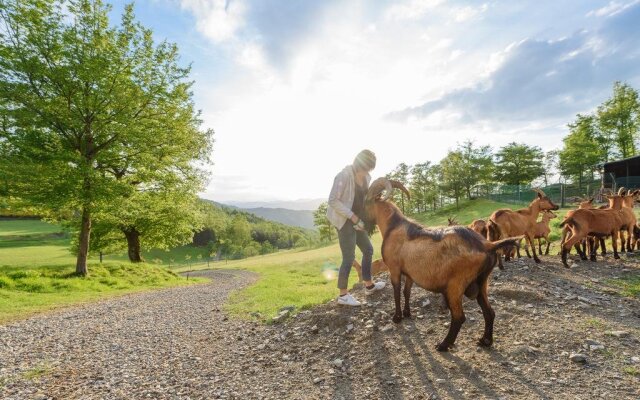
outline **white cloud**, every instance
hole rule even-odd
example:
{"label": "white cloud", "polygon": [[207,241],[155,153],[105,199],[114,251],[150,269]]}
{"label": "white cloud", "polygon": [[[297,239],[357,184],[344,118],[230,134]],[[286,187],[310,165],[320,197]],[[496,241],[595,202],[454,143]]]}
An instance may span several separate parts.
{"label": "white cloud", "polygon": [[196,27],[200,32],[213,41],[217,43],[221,43],[233,39],[237,30],[241,28],[245,23],[244,18],[247,7],[245,3],[241,0],[180,0],[181,7],[191,12],[196,18],[197,23]]}
{"label": "white cloud", "polygon": [[640,2],[640,0],[632,0],[634,1],[624,2],[611,1],[608,5],[595,10],[590,11],[585,15],[588,17],[592,16],[601,17],[608,17],[616,15]]}

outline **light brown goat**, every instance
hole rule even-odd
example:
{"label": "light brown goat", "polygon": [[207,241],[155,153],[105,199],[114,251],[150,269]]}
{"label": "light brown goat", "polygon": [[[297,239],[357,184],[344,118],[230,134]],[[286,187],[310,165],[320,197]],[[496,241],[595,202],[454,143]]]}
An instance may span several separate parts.
{"label": "light brown goat", "polygon": [[[451,314],[451,322],[447,336],[436,348],[440,351],[446,351],[452,346],[465,319],[462,305],[463,295],[476,299],[482,310],[485,322],[484,334],[478,343],[482,346],[490,346],[493,342],[493,324],[495,316],[488,299],[488,280],[497,258],[496,251],[502,248],[514,246],[520,238],[509,238],[494,243],[490,242],[467,227],[457,226],[434,229],[428,229],[405,217],[395,204],[388,201],[394,188],[399,188],[409,196],[409,192],[401,183],[384,178],[380,178],[372,183],[365,199],[366,218],[369,231],[377,224],[383,237],[382,250],[383,260],[388,267],[394,292],[395,307],[394,322],[399,323],[403,317],[410,318],[410,294],[413,283],[427,290],[443,294]],[[400,301],[401,279],[405,275],[404,300],[404,313]]]}
{"label": "light brown goat", "polygon": [[545,211],[542,215],[542,220],[536,223],[536,229],[534,238],[538,240],[538,244],[539,254],[543,255],[542,254],[541,241],[544,237],[546,244],[546,248],[544,254],[547,255],[549,254],[550,241],[549,240],[550,229],[549,224],[551,219],[557,218],[556,214],[550,211]]}
{"label": "light brown goat", "polygon": [[[530,204],[529,207],[517,210],[505,209],[501,209],[494,212],[489,219],[487,228],[488,232],[487,239],[494,242],[502,237],[508,237],[523,236],[531,247],[534,259],[536,263],[540,263],[540,260],[536,254],[534,243],[535,232],[538,215],[541,211],[548,210],[557,210],[559,206],[554,204],[541,190],[535,189],[537,196]],[[501,259],[499,257],[499,265],[501,269],[503,268]],[[508,251],[506,257],[507,262],[510,257]],[[525,249],[529,257],[528,249],[525,248]]]}
{"label": "light brown goat", "polygon": [[[637,219],[633,210],[635,199],[639,191],[629,192],[625,194],[625,188],[620,188],[617,195],[606,196],[609,202],[609,208],[617,210],[621,210],[622,216],[622,225],[620,231],[621,251],[633,252],[633,246],[636,242],[631,240],[634,234],[634,228],[637,223]],[[624,231],[627,235],[625,240]]]}
{"label": "light brown goat", "polygon": [[477,219],[472,222],[472,223],[468,225],[468,227],[477,233],[484,237],[487,237],[487,225],[486,221],[481,219]]}
{"label": "light brown goat", "polygon": [[[568,226],[571,231],[570,237],[561,243],[561,253],[563,265],[568,268],[567,259],[568,250],[573,246],[589,236],[602,237],[611,235],[614,258],[618,259],[620,258],[617,251],[617,239],[620,229],[623,225],[623,216],[621,210],[607,209],[579,209],[577,210],[572,210],[567,217],[559,226]],[[595,261],[595,246],[590,246],[590,256],[592,261]]]}
{"label": "light brown goat", "polygon": [[[379,259],[372,262],[371,267],[371,276],[374,276],[380,273],[388,270],[388,268],[382,259]],[[362,267],[358,261],[355,259],[352,265],[356,270],[359,278],[359,281],[363,281]]]}

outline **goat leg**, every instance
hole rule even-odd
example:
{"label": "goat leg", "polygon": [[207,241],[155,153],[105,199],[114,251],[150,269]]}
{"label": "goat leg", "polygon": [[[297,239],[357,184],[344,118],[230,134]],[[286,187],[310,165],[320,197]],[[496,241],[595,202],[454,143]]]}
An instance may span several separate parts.
{"label": "goat leg", "polygon": [[593,237],[589,237],[588,239],[589,243],[587,244],[589,244],[590,260],[594,262],[597,261],[596,252],[596,239]]}
{"label": "goat leg", "polygon": [[545,255],[549,255],[550,246],[550,242],[548,236],[545,239],[546,242],[546,246]]}
{"label": "goat leg", "polygon": [[397,273],[393,273],[390,278],[393,288],[395,304],[395,311],[394,315],[392,319],[394,323],[399,323],[402,319],[402,315],[400,295],[401,289],[401,273],[398,271]]}
{"label": "goat leg", "polygon": [[541,261],[537,256],[533,237],[529,235],[526,236],[527,242],[531,245],[531,249],[533,256],[534,260],[536,263],[540,263]]}
{"label": "goat leg", "polygon": [[618,233],[617,231],[613,231],[611,235],[613,251],[614,255],[614,259],[620,259],[620,257],[617,250],[617,241]]}
{"label": "goat leg", "polygon": [[542,249],[542,238],[538,238],[538,251],[539,249],[538,253],[541,255],[543,254]]}
{"label": "goat leg", "polygon": [[410,318],[411,317],[410,308],[410,299],[411,289],[413,284],[413,280],[407,275],[405,275],[404,291],[404,297],[405,303],[403,312],[403,316],[406,318]]}
{"label": "goat leg", "polygon": [[457,290],[453,290],[449,286],[445,294],[451,315],[451,321],[448,333],[442,342],[435,347],[439,351],[447,351],[454,344],[461,327],[466,320],[462,306],[462,297],[463,293]]}
{"label": "goat leg", "polygon": [[491,307],[488,300],[488,276],[480,285],[480,292],[477,297],[477,301],[481,308],[485,322],[484,333],[481,339],[479,339],[478,344],[482,347],[488,347],[492,345],[493,341],[493,326],[495,317],[495,313]]}
{"label": "goat leg", "polygon": [[601,255],[603,255],[603,256],[607,254],[606,251],[606,246],[605,241],[603,237],[600,237],[599,240],[600,245],[601,249]]}
{"label": "goat leg", "polygon": [[620,245],[620,252],[625,252],[625,244],[624,231],[620,230],[622,231],[619,231]]}

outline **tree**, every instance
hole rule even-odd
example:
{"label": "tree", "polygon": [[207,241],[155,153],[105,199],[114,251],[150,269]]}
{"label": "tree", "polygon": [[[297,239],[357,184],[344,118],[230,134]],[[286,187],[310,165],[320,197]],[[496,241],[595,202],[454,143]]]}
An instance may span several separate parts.
{"label": "tree", "polygon": [[456,204],[456,209],[459,205],[459,200],[465,192],[465,186],[467,182],[465,175],[469,174],[463,155],[460,151],[449,151],[446,157],[440,162],[441,182],[441,187],[444,193],[450,197],[455,198]]}
{"label": "tree", "polygon": [[473,141],[468,140],[457,147],[457,151],[460,155],[463,166],[461,180],[465,190],[467,198],[471,198],[471,192],[474,187],[481,183],[487,184],[492,180],[493,170],[493,159],[491,147],[487,146],[475,147]]}
{"label": "tree", "polygon": [[314,223],[320,234],[321,241],[322,240],[332,241],[332,234],[334,229],[326,216],[328,206],[328,202],[322,202],[319,206],[313,213]]}
{"label": "tree", "polygon": [[415,164],[411,169],[411,177],[409,187],[409,189],[412,194],[412,204],[418,213],[427,211],[427,206],[434,204],[437,197],[438,177],[434,167],[429,161]]}
{"label": "tree", "polygon": [[525,144],[520,144],[513,142],[501,148],[496,154],[495,171],[495,178],[500,182],[510,185],[518,185],[517,189],[519,194],[521,184],[529,184],[544,173],[543,162],[544,154],[540,148],[536,146],[529,146]]}
{"label": "tree", "polygon": [[[2,136],[14,150],[13,162],[19,166],[14,173],[20,180],[20,194],[34,203],[58,212],[66,210],[77,214],[78,242],[76,273],[87,275],[87,264],[93,216],[103,205],[130,194],[137,178],[155,169],[143,167],[151,158],[166,170],[179,168],[172,152],[162,153],[172,141],[191,144],[192,159],[206,161],[210,148],[212,131],[200,131],[201,122],[194,110],[188,77],[190,68],[179,66],[177,46],[165,42],[155,45],[150,31],[135,21],[132,5],[126,7],[119,26],[110,25],[108,15],[110,8],[100,0],[0,0],[0,18],[4,26],[0,38],[0,112]],[[123,168],[143,168],[136,174],[131,174],[129,178],[117,179]]]}
{"label": "tree", "polygon": [[620,82],[615,82],[613,89],[613,96],[597,108],[597,115],[599,127],[603,134],[603,138],[613,139],[617,147],[619,154],[622,158],[630,157],[636,155],[636,144],[639,136],[640,128],[640,102],[638,92],[628,85]]}
{"label": "tree", "polygon": [[249,223],[245,217],[241,214],[236,214],[233,218],[228,228],[227,237],[236,247],[242,248],[249,244],[252,240],[251,233],[251,228]]}
{"label": "tree", "polygon": [[604,160],[605,156],[602,149],[599,144],[597,138],[596,118],[591,115],[582,115],[578,114],[576,121],[568,125],[570,132],[563,140],[564,145],[562,150],[559,153],[559,166],[562,174],[571,178],[579,183],[579,187],[581,190],[583,180],[585,173],[589,173],[589,179],[593,181],[593,174],[596,164]]}
{"label": "tree", "polygon": [[[386,175],[386,178],[389,179],[395,180],[401,183],[407,188],[409,181],[410,166],[404,163],[400,163],[393,171]],[[400,204],[403,214],[405,211],[405,203],[404,194],[400,191],[394,191],[392,199],[396,204]]]}

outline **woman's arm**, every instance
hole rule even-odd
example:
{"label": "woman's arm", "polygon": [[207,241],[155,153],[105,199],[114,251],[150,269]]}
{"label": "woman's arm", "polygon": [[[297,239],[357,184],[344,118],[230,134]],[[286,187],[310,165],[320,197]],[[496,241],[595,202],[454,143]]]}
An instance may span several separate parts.
{"label": "woman's arm", "polygon": [[332,189],[330,193],[328,204],[342,216],[353,221],[354,214],[340,199],[344,191],[346,184],[345,179],[343,173],[337,175],[334,181]]}

